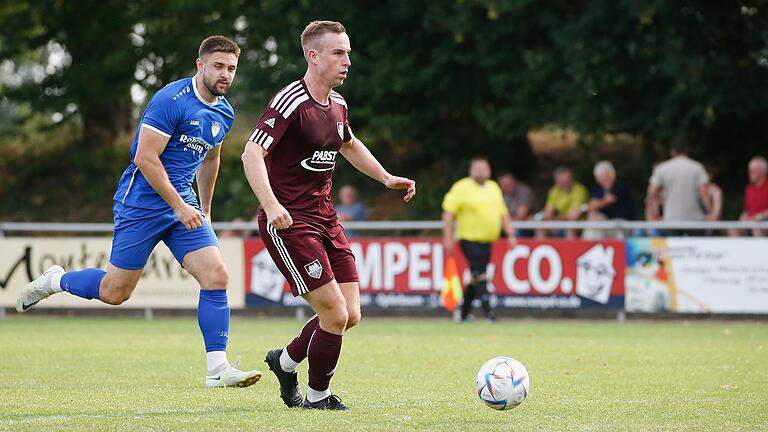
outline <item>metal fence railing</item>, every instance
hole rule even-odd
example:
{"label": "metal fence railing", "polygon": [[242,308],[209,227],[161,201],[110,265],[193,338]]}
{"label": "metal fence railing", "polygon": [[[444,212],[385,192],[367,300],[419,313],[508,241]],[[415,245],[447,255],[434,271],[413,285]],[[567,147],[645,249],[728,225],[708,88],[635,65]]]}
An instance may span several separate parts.
{"label": "metal fence railing", "polygon": [[[609,230],[632,232],[671,231],[697,231],[697,232],[759,229],[768,230],[768,221],[637,221],[610,220],[606,221],[520,221],[513,224],[516,229],[529,230],[588,229],[604,231]],[[69,223],[47,222],[0,222],[0,237],[28,233],[112,233],[113,223]],[[442,229],[442,222],[437,220],[420,221],[416,220],[403,220],[401,221],[361,221],[344,223],[345,228],[358,231],[437,231]],[[230,230],[235,231],[258,231],[258,225],[254,222],[214,222],[213,227],[218,231]]]}

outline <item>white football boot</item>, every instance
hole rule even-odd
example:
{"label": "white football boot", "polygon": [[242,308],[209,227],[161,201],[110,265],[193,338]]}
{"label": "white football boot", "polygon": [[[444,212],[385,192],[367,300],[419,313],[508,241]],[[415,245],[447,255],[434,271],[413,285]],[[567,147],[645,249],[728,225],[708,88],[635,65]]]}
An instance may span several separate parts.
{"label": "white football boot", "polygon": [[263,373],[257,370],[243,371],[236,368],[240,361],[239,356],[233,364],[226,367],[218,373],[212,376],[206,376],[205,382],[208,388],[227,387],[247,387],[252,385],[261,379]]}
{"label": "white football boot", "polygon": [[26,285],[24,289],[22,290],[16,303],[16,310],[19,312],[25,312],[42,300],[56,293],[62,290],[53,288],[51,283],[51,279],[54,274],[66,272],[60,265],[52,265],[39,277]]}

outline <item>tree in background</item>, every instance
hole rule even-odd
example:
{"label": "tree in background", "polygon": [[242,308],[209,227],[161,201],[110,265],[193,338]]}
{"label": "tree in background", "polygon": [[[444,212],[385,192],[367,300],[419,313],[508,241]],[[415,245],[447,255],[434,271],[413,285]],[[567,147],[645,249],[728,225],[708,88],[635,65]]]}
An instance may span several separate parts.
{"label": "tree in background", "polygon": [[[64,116],[56,127],[79,123],[81,135],[75,152],[111,144],[121,135],[133,133],[131,87],[138,85],[148,92],[192,72],[197,43],[208,34],[221,33],[235,38],[243,47],[236,86],[228,97],[239,113],[238,122],[246,122],[248,112],[258,112],[279,87],[303,75],[305,66],[297,36],[312,19],[337,19],[347,26],[353,46],[351,76],[340,90],[349,101],[352,125],[387,167],[414,175],[422,185],[419,198],[403,217],[434,218],[439,214],[439,199],[452,181],[465,174],[467,159],[477,154],[489,155],[496,169],[511,169],[522,177],[540,175],[526,135],[532,129],[549,124],[578,131],[583,148],[590,149],[611,134],[629,134],[642,143],[644,160],[628,166],[630,181],[641,187],[650,173],[651,163],[666,156],[666,141],[682,129],[688,133],[700,158],[713,162],[720,172],[732,172],[726,190],[739,189],[745,160],[765,147],[768,131],[764,118],[768,115],[768,0],[741,3],[700,1],[670,2],[655,0],[534,1],[446,0],[431,2],[380,1],[376,2],[251,1],[235,0],[213,5],[206,1],[62,2],[50,0],[34,6],[25,3],[0,5],[0,57],[4,78],[0,80],[0,112],[17,115],[58,112]],[[241,195],[247,189],[234,157],[223,169],[216,198],[221,217],[228,218],[253,210]],[[597,156],[586,150],[571,157],[586,168]],[[243,137],[233,134],[229,148],[242,148]],[[339,170],[338,181],[349,182],[352,170]],[[63,63],[49,67],[51,58],[64,52]]]}
{"label": "tree in background", "polygon": [[0,41],[0,58],[6,59],[2,67],[14,76],[10,83],[6,80],[2,88],[3,98],[31,105],[26,117],[39,113],[58,113],[54,118],[55,124],[75,119],[81,123],[81,143],[90,148],[112,144],[135,131],[131,88],[136,83],[149,90],[155,90],[180,74],[194,69],[194,59],[200,42],[206,35],[217,32],[232,33],[235,5],[212,5],[208,2],[140,1],[56,1],[50,0],[33,3],[9,2],[0,7],[0,21],[3,31]]}

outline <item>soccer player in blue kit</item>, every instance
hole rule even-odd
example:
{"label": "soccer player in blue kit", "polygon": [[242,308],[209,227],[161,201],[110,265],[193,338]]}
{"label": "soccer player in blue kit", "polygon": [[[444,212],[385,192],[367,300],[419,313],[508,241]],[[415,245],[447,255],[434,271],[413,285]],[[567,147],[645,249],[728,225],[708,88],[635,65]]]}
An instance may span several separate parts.
{"label": "soccer player in blue kit", "polygon": [[[22,313],[52,294],[64,291],[86,299],[97,299],[107,304],[118,305],[129,299],[137,284],[151,252],[160,240],[166,244],[180,264],[195,277],[201,287],[198,308],[198,323],[203,336],[207,357],[206,386],[211,387],[239,386],[248,387],[258,381],[262,375],[259,371],[240,371],[228,362],[226,351],[229,333],[230,312],[226,291],[228,275],[210,219],[212,198],[219,167],[221,145],[234,120],[234,111],[224,96],[235,77],[240,50],[236,43],[224,36],[210,36],[201,43],[195,76],[169,83],[152,97],[141,118],[131,149],[131,162],[121,177],[114,199],[114,232],[110,260],[106,270],[92,268],[68,272],[58,265],[51,266],[38,278],[25,287],[17,302],[16,309]],[[192,181],[196,176],[200,201],[192,188]]]}

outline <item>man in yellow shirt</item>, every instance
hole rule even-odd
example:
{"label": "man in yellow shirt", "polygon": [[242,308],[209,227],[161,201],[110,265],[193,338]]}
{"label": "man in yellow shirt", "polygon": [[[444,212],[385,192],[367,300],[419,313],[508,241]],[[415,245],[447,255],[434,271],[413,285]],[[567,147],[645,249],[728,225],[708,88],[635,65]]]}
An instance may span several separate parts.
{"label": "man in yellow shirt", "polygon": [[[443,212],[443,240],[446,255],[453,256],[455,237],[459,239],[461,249],[469,264],[471,275],[470,283],[465,288],[460,320],[466,321],[471,310],[473,300],[479,297],[488,321],[494,321],[495,317],[489,302],[486,268],[490,260],[492,243],[499,238],[502,228],[508,237],[511,247],[515,244],[516,240],[509,213],[504,202],[501,190],[496,182],[490,179],[491,173],[490,164],[486,158],[476,157],[470,161],[469,177],[461,179],[454,184],[445,196],[442,204]],[[458,225],[456,235],[454,233],[454,222]]]}
{"label": "man in yellow shirt", "polygon": [[[554,180],[555,184],[549,190],[546,203],[542,215],[544,220],[557,220],[574,221],[580,219],[582,215],[587,209],[588,193],[586,188],[579,182],[574,180],[571,169],[567,167],[558,167],[554,172]],[[572,229],[569,229],[564,232],[567,239],[572,239],[576,238],[576,231]],[[544,237],[544,231],[540,230],[537,233],[537,237]]]}

